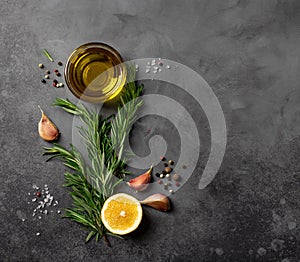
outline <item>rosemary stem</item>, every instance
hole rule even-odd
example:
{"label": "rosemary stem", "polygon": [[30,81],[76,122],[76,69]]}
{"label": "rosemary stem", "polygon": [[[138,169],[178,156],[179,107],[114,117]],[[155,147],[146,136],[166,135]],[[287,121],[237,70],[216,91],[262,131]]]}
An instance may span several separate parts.
{"label": "rosemary stem", "polygon": [[107,237],[106,233],[103,233],[103,239],[108,247],[111,247],[111,244],[108,238]]}

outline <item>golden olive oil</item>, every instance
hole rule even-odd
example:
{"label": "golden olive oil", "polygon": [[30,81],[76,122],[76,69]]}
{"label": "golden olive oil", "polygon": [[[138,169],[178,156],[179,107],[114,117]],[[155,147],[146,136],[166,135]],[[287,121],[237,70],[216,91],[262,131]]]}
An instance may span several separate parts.
{"label": "golden olive oil", "polygon": [[65,71],[65,75],[68,86],[70,89],[77,97],[90,102],[102,102],[113,98],[121,91],[126,79],[126,68],[121,57],[117,51],[106,45],[101,43],[91,43],[82,46],[75,50],[71,55],[67,63]]}

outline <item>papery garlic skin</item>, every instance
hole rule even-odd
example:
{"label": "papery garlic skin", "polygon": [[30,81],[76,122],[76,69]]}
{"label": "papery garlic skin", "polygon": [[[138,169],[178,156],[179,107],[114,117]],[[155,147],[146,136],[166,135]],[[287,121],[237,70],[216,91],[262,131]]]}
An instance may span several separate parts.
{"label": "papery garlic skin", "polygon": [[38,132],[41,138],[46,141],[49,142],[55,141],[58,139],[59,135],[60,134],[58,129],[54,123],[50,120],[40,107],[39,107],[42,113],[42,116],[38,124]]}
{"label": "papery garlic skin", "polygon": [[128,182],[127,183],[129,186],[137,191],[141,191],[145,190],[148,186],[151,180],[152,168],[152,166],[147,172],[137,177],[132,179]]}
{"label": "papery garlic skin", "polygon": [[170,210],[171,208],[171,206],[170,201],[168,197],[162,194],[155,194],[148,197],[142,201],[140,201],[141,204],[146,205],[147,205],[160,211],[164,211],[165,212]]}

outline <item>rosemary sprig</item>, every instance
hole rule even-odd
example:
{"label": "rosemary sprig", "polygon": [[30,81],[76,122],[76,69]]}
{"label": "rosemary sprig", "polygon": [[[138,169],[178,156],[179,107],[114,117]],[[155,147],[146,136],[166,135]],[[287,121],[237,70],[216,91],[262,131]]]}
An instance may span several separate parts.
{"label": "rosemary sprig", "polygon": [[[134,68],[128,68],[130,78],[123,91],[120,96],[120,104],[116,117],[112,116],[103,119],[101,115],[88,109],[81,104],[76,105],[68,100],[59,98],[55,100],[53,105],[58,106],[70,114],[77,115],[84,124],[79,131],[85,142],[91,164],[85,162],[80,152],[72,145],[67,149],[57,144],[53,144],[53,147],[44,148],[44,155],[50,155],[49,160],[53,158],[58,158],[63,161],[64,165],[70,168],[73,172],[66,171],[64,175],[65,179],[65,186],[71,188],[70,193],[73,203],[73,207],[66,209],[65,217],[83,225],[89,232],[86,238],[86,242],[95,237],[97,242],[102,237],[109,246],[110,245],[107,235],[118,236],[108,232],[102,223],[101,218],[101,209],[106,199],[113,194],[114,188],[123,180],[119,178],[128,172],[125,171],[126,160],[124,154],[124,142],[126,137],[129,133],[131,127],[135,120],[135,116],[138,109],[142,104],[142,101],[136,99],[142,92],[143,86],[139,86],[134,83]],[[113,179],[114,175],[120,179]]]}
{"label": "rosemary sprig", "polygon": [[121,103],[117,115],[112,122],[111,131],[111,139],[112,143],[115,147],[115,151],[117,156],[125,161],[126,161],[126,155],[124,151],[124,143],[126,138],[129,134],[132,125],[135,121],[136,112],[143,102],[138,98],[141,94],[143,89],[143,85],[136,86],[134,81],[135,77],[135,68],[130,67],[128,70],[129,71],[128,76],[128,82],[124,92],[121,94],[120,99]]}

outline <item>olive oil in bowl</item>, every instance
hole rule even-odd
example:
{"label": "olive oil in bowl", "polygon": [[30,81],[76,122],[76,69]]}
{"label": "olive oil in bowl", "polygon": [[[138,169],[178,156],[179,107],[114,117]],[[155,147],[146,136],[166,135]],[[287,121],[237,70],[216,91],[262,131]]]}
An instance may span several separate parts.
{"label": "olive oil in bowl", "polygon": [[119,94],[123,87],[126,81],[126,67],[121,56],[114,48],[102,43],[88,43],[77,48],[70,56],[66,64],[65,71],[65,76],[66,82],[71,92],[77,97],[85,101],[95,103],[100,102],[104,102],[113,98]]}

